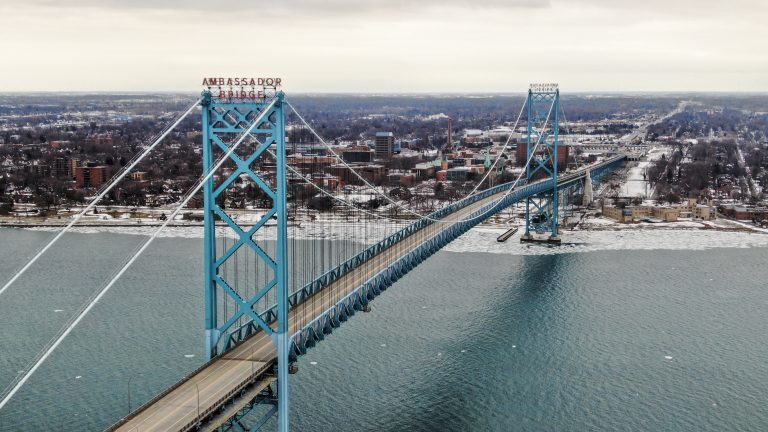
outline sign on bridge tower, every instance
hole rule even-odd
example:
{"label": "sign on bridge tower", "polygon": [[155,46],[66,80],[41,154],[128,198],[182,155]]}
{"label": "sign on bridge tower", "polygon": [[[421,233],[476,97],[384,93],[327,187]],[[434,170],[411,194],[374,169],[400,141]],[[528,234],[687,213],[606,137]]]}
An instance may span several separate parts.
{"label": "sign on bridge tower", "polygon": [[[239,84],[229,83],[233,79],[207,78],[203,84],[206,88],[202,94],[203,171],[205,175],[214,168],[219,158],[227,158],[221,169],[204,184],[204,245],[205,347],[209,359],[225,352],[234,345],[260,330],[271,336],[278,355],[277,379],[277,397],[263,399],[272,406],[268,416],[278,413],[278,430],[288,431],[288,351],[289,347],[288,302],[288,245],[287,236],[285,107],[279,79],[249,78]],[[242,211],[230,197],[242,193],[243,188],[260,198],[268,210],[262,214]],[[235,152],[230,152],[231,144],[244,134],[249,134]]]}
{"label": "sign on bridge tower", "polygon": [[521,237],[521,241],[536,241],[534,234],[549,234],[545,241],[559,242],[558,227],[558,175],[560,98],[558,85],[553,83],[530,84],[527,100],[527,136],[526,143],[527,151],[526,178],[528,182],[544,179],[551,181],[552,188],[540,194],[526,198],[526,221],[525,232]]}

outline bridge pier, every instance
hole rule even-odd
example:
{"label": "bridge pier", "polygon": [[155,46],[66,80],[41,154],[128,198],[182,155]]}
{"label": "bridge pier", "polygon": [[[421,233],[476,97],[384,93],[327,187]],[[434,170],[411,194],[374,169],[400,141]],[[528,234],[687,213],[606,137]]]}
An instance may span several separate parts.
{"label": "bridge pier", "polygon": [[561,244],[561,238],[558,236],[536,237],[530,234],[523,234],[520,238],[521,243],[540,243],[557,244]]}

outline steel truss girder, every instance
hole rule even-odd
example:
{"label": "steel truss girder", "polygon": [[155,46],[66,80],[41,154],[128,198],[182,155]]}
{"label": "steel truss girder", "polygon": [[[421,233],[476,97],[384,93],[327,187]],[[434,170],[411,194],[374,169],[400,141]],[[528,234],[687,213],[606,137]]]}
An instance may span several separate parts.
{"label": "steel truss girder", "polygon": [[[289,306],[293,307],[326,287],[343,276],[413,233],[433,223],[427,219],[420,219],[415,222],[388,236],[333,268],[303,287],[290,294],[289,299]],[[507,182],[479,192],[474,195],[447,206],[429,215],[430,219],[439,219],[470,204],[507,190],[512,186],[512,182]],[[595,183],[606,173],[614,170],[624,162],[625,156],[620,156],[591,167],[591,176]],[[234,330],[228,337],[227,346],[237,344],[258,330],[257,326],[252,323],[248,323]],[[524,179],[518,185],[521,195],[518,201],[532,195],[536,195],[551,189],[548,183],[538,182],[528,185]],[[567,176],[560,180],[561,188],[583,180],[584,173]],[[276,304],[261,314],[263,320],[269,323],[275,320]],[[509,195],[514,195],[517,191]]]}
{"label": "steel truss girder", "polygon": [[[224,423],[218,427],[217,432],[228,432],[232,431],[243,432],[253,432],[257,431],[266,424],[272,416],[274,416],[278,409],[278,400],[271,385],[250,401],[233,416]],[[259,406],[269,406],[268,410],[248,427],[246,418],[252,417]]]}
{"label": "steel truss girder", "polygon": [[[290,356],[292,362],[323,340],[344,322],[367,305],[372,300],[379,295],[396,281],[440,249],[466,232],[473,227],[512,204],[531,196],[544,193],[551,188],[547,182],[537,182],[517,188],[498,204],[489,204],[474,212],[463,222],[456,223],[399,258],[389,266],[357,287],[346,296],[291,336]],[[507,191],[513,183],[509,182],[486,190],[451,205],[449,211],[441,210],[430,215],[434,220],[459,209],[497,193]],[[402,235],[401,240],[412,227],[424,227],[429,224],[421,219],[389,237]],[[598,165],[608,171],[613,170],[623,162],[624,156]],[[567,179],[563,187],[568,188],[577,187],[583,177],[583,173],[579,176]],[[341,276],[343,264],[326,274],[327,275],[337,270]],[[303,298],[308,297],[312,284],[309,284]],[[303,293],[301,290],[293,295]],[[364,255],[365,250],[358,255]],[[370,247],[375,249],[377,244]]]}
{"label": "steel truss girder", "polygon": [[[370,278],[324,313],[292,335],[290,339],[289,360],[293,361],[323,340],[344,322],[363,308],[395,282],[433,254],[477,224],[512,204],[532,195],[540,194],[551,188],[545,181],[528,184],[524,181],[519,184],[518,189],[512,192],[490,212],[477,219],[471,219],[488,210],[493,204],[486,205],[468,217],[469,221],[457,223],[422,244],[396,261],[388,268]],[[433,223],[425,218],[415,222],[390,235],[327,272],[289,296],[289,305],[293,307],[312,295],[411,234]],[[509,182],[492,187],[434,212],[429,216],[433,219],[439,219],[464,207],[495,194],[507,191],[513,184]],[[623,163],[626,157],[617,157],[590,168],[594,182]],[[254,410],[257,404],[253,404],[248,410],[244,409],[231,419],[243,430],[254,430],[263,425],[275,411],[271,410],[249,429],[245,428],[244,418]],[[231,332],[228,342],[233,345],[260,329],[251,322]],[[583,173],[567,176],[561,182],[563,188],[580,184],[584,177]],[[274,322],[276,305],[261,314],[262,319],[269,323]],[[271,405],[270,400],[261,403]]]}

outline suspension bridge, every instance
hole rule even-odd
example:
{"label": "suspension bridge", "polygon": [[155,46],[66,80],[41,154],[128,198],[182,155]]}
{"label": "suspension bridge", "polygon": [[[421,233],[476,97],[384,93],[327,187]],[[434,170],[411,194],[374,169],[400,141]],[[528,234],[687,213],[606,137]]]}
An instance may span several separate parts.
{"label": "suspension bridge", "polygon": [[[203,174],[162,225],[155,230],[106,284],[92,296],[2,395],[1,409],[154,240],[159,232],[180,214],[194,196],[202,193],[204,206],[203,287],[205,302],[205,346],[209,361],[111,426],[109,431],[256,431],[276,416],[278,431],[289,431],[289,374],[297,371],[293,363],[356,313],[370,311],[369,302],[431,255],[472,228],[514,204],[525,203],[525,231],[520,240],[559,241],[559,209],[575,191],[583,192],[624,163],[625,156],[620,155],[561,175],[557,165],[561,108],[559,89],[552,85],[532,86],[514,125],[527,115],[526,166],[516,179],[489,187],[491,176],[504,168],[498,164],[510,143],[510,139],[472,191],[462,198],[435,210],[425,210],[384,192],[371,178],[345,161],[296,110],[281,91],[260,93],[258,99],[205,90],[197,101],[165,129],[98,192],[95,198],[0,289],[0,296],[134,168],[186,117],[199,108],[202,113],[203,143]],[[313,153],[326,155],[346,169],[365,193],[341,194],[317,181],[313,175],[321,170],[317,156],[300,165],[292,158],[285,133],[298,125],[313,135]],[[247,188],[264,203],[266,210],[248,219],[229,211],[231,191]],[[311,210],[313,199],[332,201],[338,210],[324,213]]]}

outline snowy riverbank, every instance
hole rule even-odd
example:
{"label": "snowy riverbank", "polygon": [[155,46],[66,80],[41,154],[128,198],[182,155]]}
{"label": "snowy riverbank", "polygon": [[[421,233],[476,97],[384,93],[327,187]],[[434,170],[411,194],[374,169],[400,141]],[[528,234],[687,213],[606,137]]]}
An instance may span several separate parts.
{"label": "snowy riverbank", "polygon": [[[444,249],[453,252],[482,252],[519,255],[533,255],[584,252],[604,250],[649,250],[662,249],[685,250],[703,250],[722,247],[731,248],[768,247],[768,230],[756,228],[744,223],[719,219],[715,221],[683,221],[672,223],[657,223],[619,224],[608,219],[588,217],[574,230],[565,229],[561,231],[562,245],[556,246],[540,244],[521,244],[518,239],[521,231],[504,243],[497,242],[496,238],[511,227],[506,224],[484,224],[474,228]],[[406,225],[337,220],[333,222],[327,221],[320,224],[309,224],[289,228],[289,236],[299,239],[319,239],[350,240],[370,244]],[[73,228],[73,232],[90,234],[95,233],[107,233],[149,236],[157,227],[147,226],[126,227],[94,226]],[[203,238],[202,227],[195,226],[181,227],[168,227],[158,236],[165,238]],[[260,239],[270,239],[274,234],[274,230],[266,229]],[[51,232],[61,229],[53,227],[35,227],[30,229]],[[219,235],[224,235],[225,230],[219,227]],[[234,237],[230,230],[228,237]]]}

